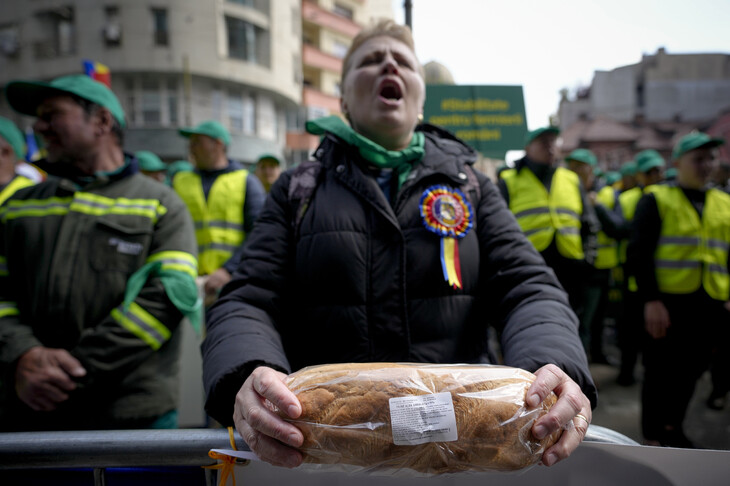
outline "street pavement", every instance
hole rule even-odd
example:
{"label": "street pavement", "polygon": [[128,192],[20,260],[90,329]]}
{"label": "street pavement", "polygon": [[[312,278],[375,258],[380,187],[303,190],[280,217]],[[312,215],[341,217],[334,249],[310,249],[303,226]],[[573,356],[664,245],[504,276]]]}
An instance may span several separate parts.
{"label": "street pavement", "polygon": [[[641,386],[641,367],[636,368],[637,383],[628,387],[618,385],[616,381],[620,354],[613,342],[610,326],[607,331],[604,348],[610,362],[617,365],[591,364],[590,369],[598,389],[598,406],[593,412],[593,423],[616,431],[638,442],[643,443],[640,422],[641,404],[640,400]],[[685,419],[684,429],[687,437],[700,449],[730,450],[730,406],[726,406],[724,410],[719,411],[708,408],[705,402],[711,390],[710,373],[705,373],[699,381]]]}

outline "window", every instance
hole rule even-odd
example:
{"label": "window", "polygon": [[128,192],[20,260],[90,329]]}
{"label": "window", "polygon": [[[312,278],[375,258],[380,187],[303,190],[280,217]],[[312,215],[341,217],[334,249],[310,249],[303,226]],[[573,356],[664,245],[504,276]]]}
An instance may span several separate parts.
{"label": "window", "polygon": [[214,87],[212,92],[211,99],[212,118],[215,120],[222,120],[224,111],[223,112],[224,97],[223,93],[220,88]]}
{"label": "window", "polygon": [[179,120],[179,115],[178,102],[179,98],[178,93],[178,85],[176,80],[170,79],[167,84],[167,100],[168,120],[169,124],[173,125],[177,125]]}
{"label": "window", "polygon": [[333,13],[342,17],[344,17],[350,20],[353,20],[353,11],[351,8],[335,3],[332,10]]}
{"label": "window", "polygon": [[5,25],[0,27],[0,56],[11,58],[14,58],[18,56],[20,48],[19,39],[18,41],[19,30],[17,25]]}
{"label": "window", "polygon": [[35,57],[39,59],[47,59],[62,56],[73,55],[75,52],[75,35],[74,12],[73,7],[65,6],[51,10],[40,12],[36,15],[36,19],[40,25],[39,31],[44,33],[44,37],[34,43]]}
{"label": "window", "polygon": [[269,8],[270,0],[227,0],[228,2],[242,5],[256,10],[263,13],[268,14]]}
{"label": "window", "polygon": [[153,39],[154,45],[159,46],[167,46],[169,41],[168,37],[168,18],[166,9],[152,8],[154,38]]}
{"label": "window", "polygon": [[142,83],[141,110],[142,110],[142,123],[145,125],[160,125],[162,120],[161,107],[161,96],[157,79],[145,79]]}
{"label": "window", "polygon": [[252,135],[256,133],[256,101],[254,95],[245,95],[243,101],[243,132]]}
{"label": "window", "polygon": [[341,42],[335,40],[333,43],[332,54],[339,59],[343,59],[348,51],[349,45],[345,43]]}
{"label": "window", "polygon": [[122,33],[119,12],[119,8],[115,6],[107,6],[105,9],[105,23],[102,30],[103,39],[107,47],[117,47],[121,45]]}
{"label": "window", "polygon": [[240,93],[229,93],[227,101],[227,111],[229,124],[231,131],[239,132],[243,131],[243,101]]}
{"label": "window", "polygon": [[136,115],[137,111],[134,80],[132,79],[126,79],[124,85],[125,85],[126,99],[126,104],[125,111],[128,121],[130,125],[134,125],[138,122]]}
{"label": "window", "polygon": [[249,22],[237,18],[226,16],[226,22],[228,45],[228,51],[229,57],[269,67],[269,32]]}

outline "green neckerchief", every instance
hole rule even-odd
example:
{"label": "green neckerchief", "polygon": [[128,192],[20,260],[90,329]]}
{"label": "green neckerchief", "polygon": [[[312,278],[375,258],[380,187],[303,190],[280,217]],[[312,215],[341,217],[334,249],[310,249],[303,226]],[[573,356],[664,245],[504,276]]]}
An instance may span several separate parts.
{"label": "green neckerchief", "polygon": [[322,135],[326,132],[332,133],[348,144],[357,148],[364,159],[381,169],[394,169],[398,175],[398,189],[400,189],[407,178],[414,165],[421,161],[425,153],[424,148],[425,138],[423,132],[415,132],[408,147],[400,151],[394,151],[388,150],[358,133],[343,121],[340,117],[334,115],[305,122],[306,129],[310,134]]}
{"label": "green neckerchief", "polygon": [[129,306],[136,298],[146,282],[151,276],[158,277],[161,281],[170,300],[180,312],[189,319],[196,332],[200,335],[201,329],[201,316],[202,300],[199,296],[197,286],[194,279],[189,275],[181,272],[161,269],[162,263],[158,261],[146,264],[134,273],[128,280],[122,309],[126,311]]}

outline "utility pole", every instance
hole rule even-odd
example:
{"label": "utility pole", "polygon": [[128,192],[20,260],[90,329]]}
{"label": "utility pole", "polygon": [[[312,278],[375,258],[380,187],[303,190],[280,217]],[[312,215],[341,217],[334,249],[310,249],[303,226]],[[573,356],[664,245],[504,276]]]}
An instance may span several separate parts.
{"label": "utility pole", "polygon": [[412,19],[412,1],[410,0],[404,0],[405,23],[413,32]]}

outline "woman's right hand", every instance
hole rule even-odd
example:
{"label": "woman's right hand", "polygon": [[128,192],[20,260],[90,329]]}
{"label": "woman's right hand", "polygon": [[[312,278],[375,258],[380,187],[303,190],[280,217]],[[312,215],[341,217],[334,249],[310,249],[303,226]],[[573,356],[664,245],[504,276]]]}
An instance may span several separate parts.
{"label": "woman's right hand", "polygon": [[300,465],[303,459],[302,454],[295,449],[303,444],[303,435],[298,428],[282,419],[273,409],[272,405],[287,414],[290,418],[295,419],[301,415],[301,405],[296,397],[283,382],[287,375],[267,367],[257,367],[244,383],[236,396],[233,418],[237,430],[251,450],[262,460],[274,465],[292,468]]}

